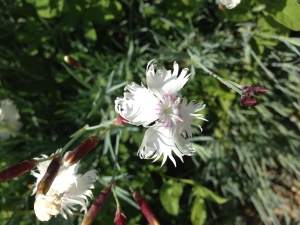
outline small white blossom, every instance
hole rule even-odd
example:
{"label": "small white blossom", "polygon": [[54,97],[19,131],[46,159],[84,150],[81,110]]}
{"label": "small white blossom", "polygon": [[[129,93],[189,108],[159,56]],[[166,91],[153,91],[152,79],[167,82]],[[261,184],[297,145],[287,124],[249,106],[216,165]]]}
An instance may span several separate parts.
{"label": "small white blossom", "polygon": [[[81,211],[87,211],[88,199],[87,197],[93,197],[92,193],[90,189],[94,188],[93,184],[97,179],[98,175],[96,170],[91,170],[83,175],[77,173],[79,162],[69,167],[61,166],[58,173],[46,195],[41,194],[37,194],[34,206],[35,213],[38,219],[42,221],[48,221],[52,215],[56,215],[61,214],[65,218],[67,218],[67,214],[72,215],[72,211],[76,210],[75,205],[81,205]],[[37,170],[30,173],[37,178],[34,189],[32,195],[36,193],[38,184],[43,177],[51,161],[49,160],[44,162],[38,163]],[[49,157],[43,154],[43,158],[47,158]]]}
{"label": "small white blossom", "polygon": [[226,8],[231,9],[236,7],[240,2],[240,0],[220,0],[220,3],[226,7]]}
{"label": "small white blossom", "polygon": [[177,97],[177,93],[186,83],[190,76],[187,68],[183,69],[178,77],[179,68],[178,64],[174,61],[174,68],[173,72],[162,69],[155,70],[156,65],[151,60],[148,64],[146,71],[147,89],[143,84],[139,85],[135,83],[129,84],[125,87],[124,98],[117,98],[115,101],[115,111],[119,114],[131,124],[136,125],[141,125],[149,127],[145,134],[142,144],[138,151],[139,158],[158,160],[163,154],[163,159],[162,166],[166,161],[169,156],[176,167],[176,162],[172,155],[174,153],[183,161],[182,156],[186,155],[190,156],[196,151],[186,139],[192,137],[193,132],[192,125],[202,128],[192,120],[197,119],[205,120],[201,115],[195,113],[205,108],[204,104],[193,101],[188,103],[186,98]]}
{"label": "small white blossom", "polygon": [[21,128],[21,123],[18,121],[20,117],[18,113],[18,111],[16,107],[11,100],[7,99],[5,99],[1,101],[0,114],[0,141],[2,141],[6,140],[11,136],[16,136],[16,132]]}

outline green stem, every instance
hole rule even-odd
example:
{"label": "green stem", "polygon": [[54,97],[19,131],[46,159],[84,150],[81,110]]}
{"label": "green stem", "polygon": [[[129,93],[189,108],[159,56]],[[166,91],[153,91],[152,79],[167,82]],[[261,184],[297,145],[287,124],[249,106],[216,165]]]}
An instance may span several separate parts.
{"label": "green stem", "polygon": [[87,131],[94,130],[104,127],[107,127],[107,131],[106,129],[100,136],[104,135],[106,132],[110,130],[110,126],[112,123],[112,121],[106,121],[98,125],[94,126],[90,126],[87,124],[82,128],[70,136],[73,138],[64,146],[61,152],[62,155],[65,151],[66,151],[68,147],[74,143],[81,135]]}
{"label": "green stem", "polygon": [[39,163],[50,160],[54,158],[61,153],[56,153],[58,154],[55,154],[47,158],[41,159],[34,159]]}
{"label": "green stem", "polygon": [[241,95],[242,95],[241,85],[240,85],[236,83],[222,78],[217,75],[211,71],[207,68],[201,63],[199,58],[194,56],[190,53],[191,59],[196,65],[202,69],[208,74],[221,82]]}
{"label": "green stem", "polygon": [[90,125],[86,125],[78,131],[72,135],[71,134],[72,139],[63,147],[61,152],[60,153],[61,155],[66,151],[68,147],[74,143],[85,131],[86,133],[86,131],[89,126]]}
{"label": "green stem", "polygon": [[87,127],[86,130],[93,130],[98,129],[104,127],[110,127],[111,124],[112,126],[112,121],[104,121],[106,122],[102,122],[101,124],[95,126]]}
{"label": "green stem", "polygon": [[120,204],[116,193],[115,186],[115,184],[112,188],[112,190],[117,206],[118,207],[120,207]]}
{"label": "green stem", "polygon": [[[125,183],[130,191],[132,192],[133,190],[130,185],[128,181],[123,173],[121,168],[118,162],[117,163],[117,159],[116,154],[118,154],[118,149],[115,150],[117,151],[114,153],[110,140],[109,143],[109,150],[111,154],[111,156],[114,162],[115,162],[115,166],[121,174]],[[120,136],[119,134],[119,138],[117,135],[117,143],[119,140]],[[118,145],[116,145],[116,149],[117,147],[118,148]]]}

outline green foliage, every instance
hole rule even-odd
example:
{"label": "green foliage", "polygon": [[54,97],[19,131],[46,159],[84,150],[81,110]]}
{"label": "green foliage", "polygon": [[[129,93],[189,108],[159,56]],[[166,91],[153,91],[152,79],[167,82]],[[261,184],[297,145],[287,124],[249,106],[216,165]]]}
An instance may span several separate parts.
{"label": "green foliage", "polygon": [[265,7],[265,12],[271,15],[277,22],[282,24],[292,30],[298,31],[300,30],[300,26],[298,22],[296,21],[300,19],[300,6],[298,2],[293,0],[280,1],[260,0],[259,1],[259,3],[264,4],[265,4],[266,8]]}
{"label": "green foliage", "polygon": [[197,197],[194,201],[194,203],[191,209],[192,213],[191,214],[191,220],[193,225],[202,225],[204,224],[207,217],[207,211],[204,199],[200,197]]}
{"label": "green foliage", "polygon": [[179,204],[179,200],[183,192],[183,189],[184,185],[173,180],[169,180],[163,184],[160,190],[160,200],[164,208],[169,214],[174,215],[178,215],[180,207]]}
{"label": "green foliage", "polygon": [[[171,70],[175,60],[180,64],[180,68],[189,67],[192,74],[189,82],[180,93],[189,100],[205,101],[206,108],[200,112],[210,121],[201,123],[204,132],[195,129],[195,135],[191,140],[196,151],[194,157],[184,157],[184,164],[178,160],[176,169],[170,161],[160,168],[161,159],[154,163],[148,160],[141,160],[136,154],[143,139],[145,129],[129,125],[106,133],[102,138],[98,146],[81,161],[80,173],[94,168],[101,174],[93,192],[95,197],[110,180],[113,173],[113,160],[110,153],[118,148],[118,161],[133,188],[141,192],[162,224],[253,224],[257,221],[267,224],[299,224],[300,212],[294,207],[297,196],[300,167],[299,105],[300,93],[299,69],[300,43],[299,35],[300,7],[296,0],[243,0],[235,9],[229,10],[208,0],[157,1],[55,0],[0,0],[0,100],[10,97],[18,107],[23,126],[18,136],[0,143],[0,169],[23,160],[51,153],[65,145],[72,134],[87,124],[96,125],[103,121],[115,118],[114,100],[122,95],[124,86],[131,81],[145,84],[145,69],[149,60],[156,58],[161,66]],[[35,180],[28,173],[13,180],[0,184],[0,224],[42,224],[36,219],[33,209],[34,197],[30,196]],[[243,108],[239,106],[240,95],[203,71],[196,62],[202,64],[223,78],[242,84],[261,84],[270,91],[258,97],[260,105],[254,108]],[[130,225],[147,223],[132,198],[119,173],[116,179],[117,193]],[[94,224],[112,224],[116,206],[112,196],[99,214]],[[43,224],[80,224],[83,215],[78,212],[66,220],[59,216]],[[62,61],[65,55],[70,55],[81,63],[82,67],[76,70]],[[102,131],[86,131],[83,137],[71,146],[70,150],[87,137],[98,134]]]}

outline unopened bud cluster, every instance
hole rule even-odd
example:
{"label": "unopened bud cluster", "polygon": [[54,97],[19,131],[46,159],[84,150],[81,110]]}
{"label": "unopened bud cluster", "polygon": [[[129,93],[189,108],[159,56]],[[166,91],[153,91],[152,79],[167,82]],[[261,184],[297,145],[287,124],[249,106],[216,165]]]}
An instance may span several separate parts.
{"label": "unopened bud cluster", "polygon": [[254,97],[260,94],[265,93],[268,91],[267,89],[260,85],[244,85],[246,86],[242,86],[242,91],[240,103],[241,106],[246,106],[250,107],[253,106],[257,106],[259,103]]}

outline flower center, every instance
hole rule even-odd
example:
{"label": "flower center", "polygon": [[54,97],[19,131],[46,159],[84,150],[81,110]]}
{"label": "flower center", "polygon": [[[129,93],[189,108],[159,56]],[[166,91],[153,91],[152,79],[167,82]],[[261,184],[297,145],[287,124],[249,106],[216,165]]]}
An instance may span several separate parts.
{"label": "flower center", "polygon": [[183,122],[182,118],[180,114],[180,98],[175,98],[170,94],[164,94],[163,97],[162,102],[158,104],[158,106],[157,110],[159,110],[159,115],[162,117],[158,120],[163,124],[163,126],[167,128],[171,128],[181,122]]}

